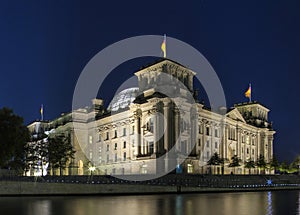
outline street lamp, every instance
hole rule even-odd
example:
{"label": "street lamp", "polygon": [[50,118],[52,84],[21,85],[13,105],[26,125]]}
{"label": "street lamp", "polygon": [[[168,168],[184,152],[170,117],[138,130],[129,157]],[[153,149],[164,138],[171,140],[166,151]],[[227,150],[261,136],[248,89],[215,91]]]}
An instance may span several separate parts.
{"label": "street lamp", "polygon": [[92,176],[93,174],[93,173],[96,169],[96,167],[95,166],[91,166],[90,165],[89,170],[91,173]]}

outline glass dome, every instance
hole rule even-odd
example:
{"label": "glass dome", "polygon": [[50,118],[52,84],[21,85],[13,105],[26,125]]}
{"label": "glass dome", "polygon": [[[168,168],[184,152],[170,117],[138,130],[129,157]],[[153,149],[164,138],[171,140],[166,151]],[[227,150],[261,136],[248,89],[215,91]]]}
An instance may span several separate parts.
{"label": "glass dome", "polygon": [[113,111],[117,111],[121,108],[125,108],[129,106],[134,100],[138,94],[139,88],[129,88],[122,91],[116,95],[114,97],[110,103],[108,107],[108,110]]}

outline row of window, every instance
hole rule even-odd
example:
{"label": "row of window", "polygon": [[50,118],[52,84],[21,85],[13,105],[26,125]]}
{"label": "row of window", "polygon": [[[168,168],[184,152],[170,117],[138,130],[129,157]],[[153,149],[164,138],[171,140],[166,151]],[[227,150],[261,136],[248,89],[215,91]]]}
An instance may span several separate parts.
{"label": "row of window", "polygon": [[[251,153],[249,152],[249,148],[246,148],[246,154],[247,154]],[[253,154],[254,156],[255,151],[253,148],[251,151],[252,156]],[[241,152],[244,153],[244,148],[243,149],[242,147]]]}
{"label": "row of window", "polygon": [[[236,128],[229,128],[228,131],[228,139],[232,140],[236,140]],[[209,127],[205,127],[205,133],[207,136],[211,136],[212,134],[212,129]],[[243,135],[242,138],[242,142],[245,142],[245,140],[248,144],[249,142],[249,136],[247,136]],[[219,129],[215,128],[214,131],[214,135],[215,137],[219,137]],[[202,134],[203,134],[203,126],[199,126],[199,133]],[[254,138],[251,139],[251,144],[254,145]]]}
{"label": "row of window", "polygon": [[[126,149],[127,145],[126,141],[124,141],[123,144],[123,149]],[[116,142],[114,145],[114,150],[117,150],[118,145]],[[109,151],[110,147],[110,146],[108,143],[107,146],[106,151]]]}
{"label": "row of window", "polygon": [[[110,138],[113,139],[118,137],[119,136],[121,135],[118,134],[118,130],[116,129],[112,132],[106,132],[104,140],[109,140]],[[128,129],[124,128],[123,127],[121,136],[126,136],[127,136],[127,130]],[[134,134],[135,126],[134,128],[134,124],[131,128],[131,133],[130,133],[131,135]],[[102,140],[102,136],[103,135],[99,134],[99,138],[98,141],[101,141]],[[112,133],[112,135],[109,134]]]}
{"label": "row of window", "polygon": [[[126,173],[125,172],[125,168],[120,168],[121,175],[122,174]],[[116,174],[116,168],[113,168],[111,174]],[[106,168],[104,172],[106,176],[108,173],[107,169]]]}
{"label": "row of window", "polygon": [[[205,127],[205,133],[207,136],[211,136],[212,134],[212,129],[209,127]],[[216,128],[214,130],[214,135],[215,137],[219,137],[219,130],[220,129]],[[203,126],[199,126],[199,132],[197,133],[202,134],[203,134],[203,128],[204,128]]]}
{"label": "row of window", "polygon": [[[127,153],[125,152],[123,152],[123,161],[126,161],[127,157]],[[117,162],[118,160],[118,155],[116,154],[114,154],[114,162]],[[110,159],[109,153],[108,155],[107,153],[106,162],[107,163],[109,163]]]}
{"label": "row of window", "polygon": [[[126,161],[127,157],[127,153],[125,152],[123,152],[123,161]],[[91,151],[90,149],[89,156],[90,161],[93,157],[93,153],[92,150]],[[114,162],[117,162],[118,161],[118,157],[116,153],[114,156]],[[110,154],[107,154],[106,161],[108,163],[110,158],[109,155]],[[101,160],[101,156],[99,156],[99,160]],[[101,150],[98,151],[101,152]]]}
{"label": "row of window", "polygon": [[[206,147],[209,148],[210,146],[210,140],[207,140],[206,143]],[[218,145],[218,141],[215,141],[215,143],[214,147],[217,148],[218,148],[219,144]],[[201,139],[198,139],[198,146],[201,147]]]}

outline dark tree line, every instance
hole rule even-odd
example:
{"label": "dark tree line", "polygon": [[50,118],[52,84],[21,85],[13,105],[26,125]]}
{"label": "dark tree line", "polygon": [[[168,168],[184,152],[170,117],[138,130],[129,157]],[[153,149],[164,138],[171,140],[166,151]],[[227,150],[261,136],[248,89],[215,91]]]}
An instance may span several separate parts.
{"label": "dark tree line", "polygon": [[60,174],[62,174],[62,169],[66,167],[67,163],[72,159],[74,158],[75,151],[73,150],[73,146],[71,145],[71,141],[70,136],[66,136],[62,134],[61,134],[54,137],[49,137],[48,140],[48,157],[50,165],[50,166],[53,170],[57,168],[61,169],[60,170]]}
{"label": "dark tree line", "polygon": [[24,123],[23,118],[14,114],[12,110],[8,108],[4,107],[5,108],[0,109],[0,169],[8,169],[15,170],[21,173],[25,167],[25,147],[27,143],[30,139],[30,135],[28,130]]}
{"label": "dark tree line", "polygon": [[[26,166],[27,170],[33,169],[37,170],[38,168],[43,170],[46,165],[50,165],[48,169],[50,169],[54,172],[56,168],[59,169],[62,175],[62,170],[66,167],[68,162],[73,158],[75,152],[71,143],[70,137],[63,134],[59,134],[53,135],[48,137],[47,135],[39,134],[37,138],[33,138],[32,141],[27,144],[25,148],[26,154]],[[42,175],[44,174],[42,171]]]}
{"label": "dark tree line", "polygon": [[73,149],[71,142],[70,137],[63,134],[55,134],[49,137],[42,132],[34,135],[31,135],[24,123],[23,118],[13,113],[12,109],[6,108],[2,108],[0,111],[0,169],[14,170],[20,175],[31,168],[36,169],[49,163],[51,168],[60,168],[61,171],[74,156],[75,151]]}
{"label": "dark tree line", "polygon": [[[263,155],[260,155],[255,163],[253,160],[249,160],[244,163],[244,168],[248,169],[248,173],[251,174],[251,169],[253,169],[257,167],[264,172],[265,169],[273,170],[277,173],[295,173],[300,172],[300,155],[295,158],[294,161],[289,164],[286,162],[279,163],[279,162],[276,157],[274,155],[271,161],[267,163]],[[219,157],[218,153],[214,153],[210,159],[208,160],[207,165],[212,166],[222,166],[223,168],[224,163],[224,159]],[[241,161],[236,154],[231,159],[229,164],[230,165],[228,166],[233,168],[233,173],[235,173],[235,168],[241,166]]]}

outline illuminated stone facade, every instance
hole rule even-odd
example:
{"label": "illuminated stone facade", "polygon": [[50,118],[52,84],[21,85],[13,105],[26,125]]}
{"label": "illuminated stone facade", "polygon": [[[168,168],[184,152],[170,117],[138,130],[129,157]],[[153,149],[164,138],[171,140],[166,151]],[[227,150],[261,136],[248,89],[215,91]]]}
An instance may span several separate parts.
{"label": "illuminated stone facade", "polygon": [[[180,171],[189,173],[244,174],[248,174],[249,170],[244,168],[245,162],[250,160],[257,161],[259,156],[263,155],[266,162],[270,162],[273,155],[273,137],[275,132],[268,120],[268,114],[269,110],[258,102],[254,102],[237,104],[232,108],[219,113],[213,112],[198,101],[194,104],[188,103],[185,96],[189,93],[194,94],[193,87],[193,78],[195,73],[189,69],[168,59],[164,59],[135,73],[139,82],[139,87],[127,89],[116,96],[106,110],[101,99],[94,99],[91,107],[79,109],[49,122],[42,122],[45,131],[53,129],[54,133],[68,133],[71,137],[72,143],[76,151],[75,158],[63,174],[90,174],[89,167],[96,167],[93,174],[154,174],[175,164]],[[178,91],[177,97],[171,98],[157,91],[158,87],[156,83],[162,73],[166,73],[181,82],[185,87],[167,86],[165,90]],[[224,161],[224,165],[216,166],[208,166],[207,162],[216,151]],[[173,160],[167,156],[162,160],[157,159],[173,148],[177,153]],[[234,168],[229,166],[235,154],[240,160],[240,166]],[[256,168],[250,171],[256,174],[262,172]],[[28,126],[32,130],[37,124],[33,123]],[[268,173],[274,173],[270,170],[264,170]],[[180,110],[178,110],[177,104],[180,104]],[[182,114],[189,120],[184,120]]]}

